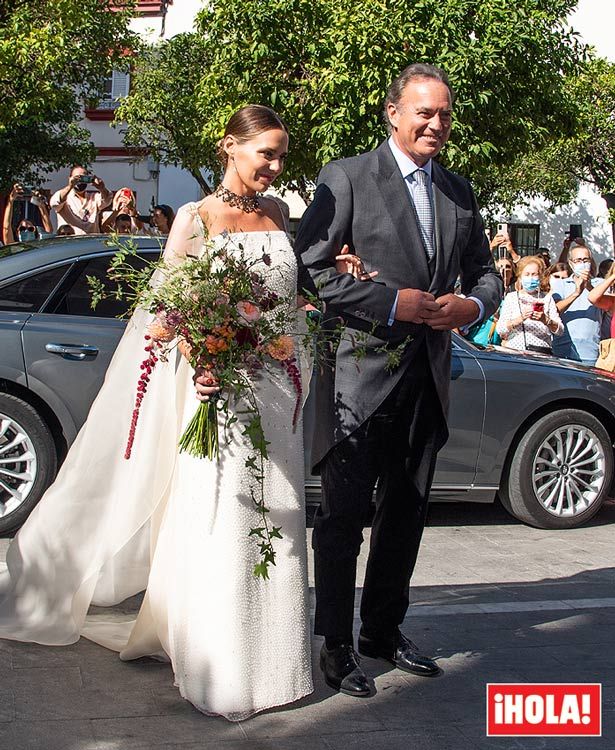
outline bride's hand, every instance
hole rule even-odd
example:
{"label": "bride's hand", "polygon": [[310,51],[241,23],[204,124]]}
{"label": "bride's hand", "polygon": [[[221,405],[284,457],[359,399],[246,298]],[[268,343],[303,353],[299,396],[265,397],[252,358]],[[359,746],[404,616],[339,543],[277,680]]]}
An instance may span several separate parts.
{"label": "bride's hand", "polygon": [[365,271],[362,260],[357,256],[349,252],[349,247],[346,243],[342,248],[339,255],[335,256],[336,264],[336,269],[339,274],[350,273],[356,279],[362,281],[368,281],[378,275],[378,271],[374,271],[369,273]]}
{"label": "bride's hand", "polygon": [[177,344],[177,347],[180,353],[186,360],[190,361],[191,347],[184,339],[180,339]]}
{"label": "bride's hand", "polygon": [[199,370],[196,374],[194,380],[198,401],[208,401],[210,397],[220,391],[217,381],[212,373],[206,370]]}

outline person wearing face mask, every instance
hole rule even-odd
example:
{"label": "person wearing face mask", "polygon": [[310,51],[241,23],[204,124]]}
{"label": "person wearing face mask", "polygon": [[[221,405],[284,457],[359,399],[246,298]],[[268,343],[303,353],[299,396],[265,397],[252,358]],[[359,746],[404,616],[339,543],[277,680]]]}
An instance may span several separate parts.
{"label": "person wearing face mask", "polygon": [[[71,171],[68,184],[52,196],[51,205],[58,217],[58,227],[67,224],[72,226],[76,234],[80,235],[96,233],[100,233],[100,215],[103,210],[112,203],[113,196],[99,177],[88,174],[87,170],[80,166],[74,166]],[[90,185],[96,188],[96,192],[87,191]]]}
{"label": "person wearing face mask", "polygon": [[496,329],[507,348],[551,354],[553,337],[561,335],[563,327],[555,302],[550,294],[544,294],[541,289],[541,282],[545,272],[545,264],[541,257],[534,256],[525,256],[519,262],[517,268],[517,280],[515,286],[515,291],[508,293],[504,299]]}
{"label": "person wearing face mask", "polygon": [[50,236],[53,230],[49,215],[49,210],[44,196],[38,191],[32,193],[34,200],[30,198],[31,202],[38,207],[42,226],[37,226],[31,219],[23,218],[14,232],[13,227],[14,201],[21,199],[27,200],[23,186],[16,182],[10,191],[4,213],[3,222],[3,240],[6,245],[17,241],[28,242],[40,239],[45,236]]}
{"label": "person wearing face mask", "polygon": [[[470,327],[466,334],[460,331],[461,335],[465,335],[466,338],[474,343],[482,346],[499,345],[502,343],[501,338],[497,331],[497,322],[499,318],[502,305],[502,302],[499,307],[492,316],[481,322],[475,325]],[[496,268],[502,277],[505,294],[515,290],[515,279],[516,281],[514,262],[510,257],[501,257],[495,262]],[[517,260],[521,260],[520,255]]]}
{"label": "person wearing face mask", "polygon": [[586,365],[594,365],[598,357],[603,313],[606,303],[591,304],[590,294],[594,286],[600,285],[600,280],[595,278],[596,265],[590,250],[586,245],[572,242],[568,254],[568,262],[572,275],[565,279],[552,279],[551,283],[552,293],[564,325],[564,334],[554,341],[554,354],[559,357],[579,362]]}

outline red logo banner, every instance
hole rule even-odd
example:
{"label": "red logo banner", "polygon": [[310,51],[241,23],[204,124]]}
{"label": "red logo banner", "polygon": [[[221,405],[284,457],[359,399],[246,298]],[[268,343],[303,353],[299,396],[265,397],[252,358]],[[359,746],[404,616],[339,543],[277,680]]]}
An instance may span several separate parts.
{"label": "red logo banner", "polygon": [[489,683],[487,687],[487,736],[601,736],[601,683]]}

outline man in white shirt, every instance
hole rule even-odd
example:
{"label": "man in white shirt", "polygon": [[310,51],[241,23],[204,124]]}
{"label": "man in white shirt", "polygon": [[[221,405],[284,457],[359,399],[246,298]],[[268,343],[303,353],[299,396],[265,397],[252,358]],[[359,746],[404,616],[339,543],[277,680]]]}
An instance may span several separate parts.
{"label": "man in white shirt", "polygon": [[[72,226],[76,235],[100,233],[100,215],[102,210],[111,204],[113,196],[100,178],[88,174],[87,170],[80,166],[76,166],[72,168],[67,186],[58,191],[52,196],[50,204],[58,216],[58,227],[67,224]],[[88,187],[91,183],[98,192],[88,192]]]}

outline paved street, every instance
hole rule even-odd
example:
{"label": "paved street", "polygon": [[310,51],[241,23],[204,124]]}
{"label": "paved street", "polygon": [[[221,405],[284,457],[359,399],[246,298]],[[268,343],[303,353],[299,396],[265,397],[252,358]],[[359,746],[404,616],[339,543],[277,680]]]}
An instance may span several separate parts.
{"label": "paved street", "polygon": [[[514,522],[497,506],[433,505],[414,580],[413,601],[404,630],[427,651],[437,656],[445,675],[431,680],[404,674],[368,658],[362,662],[375,683],[377,694],[363,701],[335,694],[321,682],[316,660],[321,640],[314,641],[316,693],[292,707],[263,714],[241,724],[205,717],[178,696],[170,667],[147,659],[122,664],[113,653],[84,640],[70,647],[52,648],[0,641],[0,748],[16,750],[133,750],[138,748],[224,750],[466,750],[484,748],[563,750],[567,749],[615,748],[615,542],[615,503],[609,503],[589,526],[564,533],[535,530]],[[594,739],[493,739],[485,737],[485,686],[486,682],[603,682],[603,737]],[[6,542],[2,539],[0,560],[4,560]]]}

